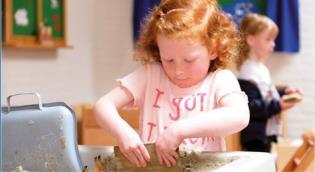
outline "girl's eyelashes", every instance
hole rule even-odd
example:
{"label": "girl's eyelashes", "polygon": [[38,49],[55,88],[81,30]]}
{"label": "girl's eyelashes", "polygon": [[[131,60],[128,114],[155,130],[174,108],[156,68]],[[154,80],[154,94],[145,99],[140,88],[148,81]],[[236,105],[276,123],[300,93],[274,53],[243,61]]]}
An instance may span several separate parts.
{"label": "girl's eyelashes", "polygon": [[194,62],[196,60],[194,59],[184,59],[185,62],[190,63]]}
{"label": "girl's eyelashes", "polygon": [[[192,59],[184,59],[184,62],[189,63],[191,63],[195,61],[197,59],[194,58]],[[174,59],[170,59],[162,58],[162,61],[168,62],[169,63],[174,62]]]}
{"label": "girl's eyelashes", "polygon": [[174,59],[164,59],[164,61],[169,62],[169,63],[174,61],[172,60]]}

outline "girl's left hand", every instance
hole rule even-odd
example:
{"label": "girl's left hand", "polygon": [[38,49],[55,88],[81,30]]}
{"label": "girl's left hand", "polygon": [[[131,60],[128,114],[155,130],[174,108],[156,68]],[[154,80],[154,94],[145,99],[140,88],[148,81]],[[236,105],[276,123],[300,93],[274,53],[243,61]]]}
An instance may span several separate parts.
{"label": "girl's left hand", "polygon": [[175,166],[176,164],[176,162],[179,157],[178,152],[177,154],[176,150],[179,146],[183,140],[179,135],[175,125],[171,125],[161,133],[159,137],[157,139],[155,144],[156,146],[156,151],[158,158],[159,162],[161,165],[165,165],[168,167]]}

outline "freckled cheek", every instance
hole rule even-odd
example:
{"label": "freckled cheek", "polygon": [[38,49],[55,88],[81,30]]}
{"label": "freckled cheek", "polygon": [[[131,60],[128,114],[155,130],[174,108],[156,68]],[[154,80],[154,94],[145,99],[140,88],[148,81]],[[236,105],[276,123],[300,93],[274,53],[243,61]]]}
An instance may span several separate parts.
{"label": "freckled cheek", "polygon": [[171,64],[164,63],[162,64],[165,71],[169,76],[173,76],[174,74],[174,66],[173,68],[172,64]]}
{"label": "freckled cheek", "polygon": [[186,69],[188,69],[188,72],[191,76],[196,77],[202,77],[208,73],[208,66],[204,65],[206,66],[197,66],[195,65],[190,67]]}

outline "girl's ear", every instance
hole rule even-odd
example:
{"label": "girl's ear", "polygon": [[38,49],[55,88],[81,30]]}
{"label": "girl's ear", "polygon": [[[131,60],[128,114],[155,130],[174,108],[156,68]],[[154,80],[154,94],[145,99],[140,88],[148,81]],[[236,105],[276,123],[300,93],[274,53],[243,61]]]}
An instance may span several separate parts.
{"label": "girl's ear", "polygon": [[246,38],[246,43],[251,47],[253,44],[254,40],[254,36],[250,35],[249,34]]}
{"label": "girl's ear", "polygon": [[211,53],[209,53],[209,59],[210,61],[216,59],[218,55],[217,51],[215,50]]}

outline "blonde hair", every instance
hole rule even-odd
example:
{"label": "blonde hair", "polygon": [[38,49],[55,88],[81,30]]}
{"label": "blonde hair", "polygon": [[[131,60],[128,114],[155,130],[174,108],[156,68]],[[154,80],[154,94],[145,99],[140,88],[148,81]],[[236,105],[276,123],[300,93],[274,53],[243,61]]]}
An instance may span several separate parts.
{"label": "blonde hair", "polygon": [[237,60],[237,66],[239,70],[241,66],[244,61],[248,58],[248,54],[250,50],[246,40],[248,36],[254,36],[262,32],[266,29],[270,29],[270,37],[274,39],[277,36],[278,32],[278,28],[276,24],[269,18],[265,16],[258,14],[247,14],[242,20],[240,26],[240,36],[241,40],[239,49],[240,51],[240,56]]}
{"label": "blonde hair", "polygon": [[147,18],[145,23],[142,28],[142,31],[136,45],[136,49],[134,55],[134,59],[141,61],[142,63],[161,62],[156,38],[158,34],[162,34],[168,38],[183,39],[193,42],[201,41],[207,48],[210,53],[215,52],[219,55],[209,66],[209,73],[219,68],[227,68],[231,63],[234,57],[238,55],[237,47],[238,41],[237,32],[237,28],[227,15],[219,10],[216,0],[163,0],[159,6],[155,7]]}

